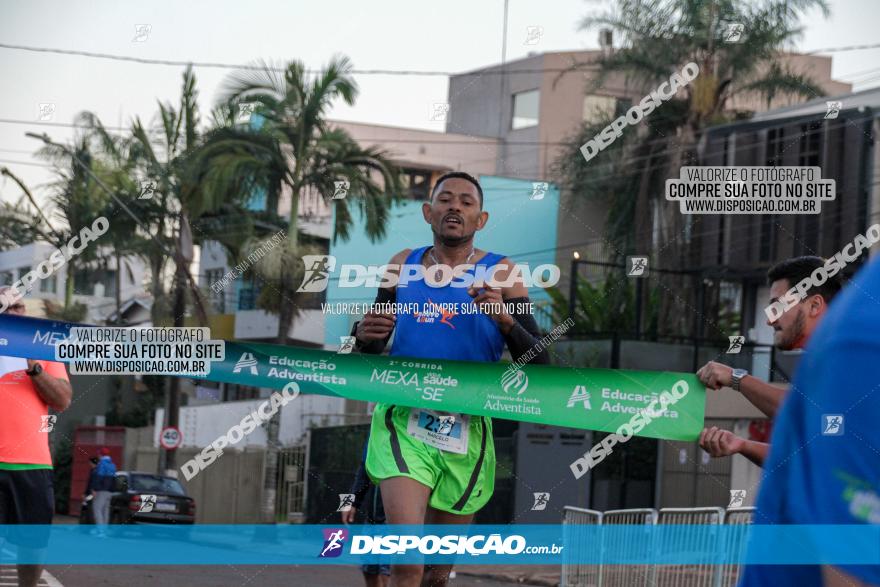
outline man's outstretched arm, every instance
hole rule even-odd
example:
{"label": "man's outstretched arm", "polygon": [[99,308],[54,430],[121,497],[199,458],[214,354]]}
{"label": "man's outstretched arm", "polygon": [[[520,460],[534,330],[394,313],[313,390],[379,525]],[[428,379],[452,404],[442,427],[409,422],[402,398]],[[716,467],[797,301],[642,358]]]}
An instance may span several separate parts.
{"label": "man's outstretched arm", "polygon": [[[785,390],[767,383],[751,375],[747,375],[740,381],[740,391],[746,399],[762,412],[770,418],[774,418],[786,394]],[[731,387],[732,383],[732,368],[726,365],[711,361],[697,371],[697,375],[701,382],[711,389],[716,390],[724,386]]]}
{"label": "man's outstretched arm", "polygon": [[769,451],[769,444],[741,438],[729,431],[713,427],[703,429],[699,441],[700,447],[712,456],[716,458],[740,454],[758,466],[762,466]]}

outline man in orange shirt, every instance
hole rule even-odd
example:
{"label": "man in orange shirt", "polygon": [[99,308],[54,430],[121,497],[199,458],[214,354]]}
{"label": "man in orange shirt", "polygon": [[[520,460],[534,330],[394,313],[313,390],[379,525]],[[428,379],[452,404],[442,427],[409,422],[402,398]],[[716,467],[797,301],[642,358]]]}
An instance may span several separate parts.
{"label": "man in orange shirt", "polygon": [[[48,415],[49,406],[60,412],[70,406],[72,391],[65,367],[61,363],[10,357],[0,355],[0,525],[25,524],[51,525],[54,511],[54,500],[52,466],[48,437],[54,418]],[[36,587],[42,572],[42,565],[18,565],[19,587]],[[38,533],[29,537],[37,539],[19,544],[20,548],[38,549],[46,546],[47,533]],[[25,315],[25,304],[19,299],[4,312],[11,315]],[[9,288],[1,287],[0,296]]]}

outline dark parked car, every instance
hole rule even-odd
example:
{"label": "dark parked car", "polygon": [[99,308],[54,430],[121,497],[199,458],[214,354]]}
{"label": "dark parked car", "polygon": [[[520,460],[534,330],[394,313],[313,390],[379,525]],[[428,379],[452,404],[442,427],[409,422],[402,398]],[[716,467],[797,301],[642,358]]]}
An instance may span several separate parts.
{"label": "dark parked car", "polygon": [[[115,524],[138,523],[193,524],[195,520],[196,505],[194,499],[188,496],[179,481],[174,478],[150,473],[121,471],[116,474],[114,491],[111,498],[110,523]],[[87,497],[81,505],[80,524],[93,524],[92,499]]]}

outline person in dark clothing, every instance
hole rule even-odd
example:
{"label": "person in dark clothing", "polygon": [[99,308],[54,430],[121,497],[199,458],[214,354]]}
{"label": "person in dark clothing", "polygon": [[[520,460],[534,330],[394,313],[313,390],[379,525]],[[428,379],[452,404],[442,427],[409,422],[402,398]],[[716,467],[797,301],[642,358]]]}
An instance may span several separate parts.
{"label": "person in dark clothing", "polygon": [[96,534],[101,537],[106,536],[106,527],[109,522],[111,497],[114,485],[116,467],[110,456],[110,450],[103,446],[99,452],[98,462],[90,475],[88,490],[93,497],[92,508],[96,529]]}
{"label": "person in dark clothing", "polygon": [[[361,461],[355,474],[355,478],[350,491],[354,496],[353,505],[346,511],[341,511],[342,523],[349,524],[354,522],[356,513],[359,509],[364,515],[365,523],[372,524],[384,524],[386,520],[379,487],[372,483],[366,472],[365,463],[368,443],[365,443]],[[384,564],[365,564],[361,567],[367,587],[387,587],[391,572],[390,565]]]}
{"label": "person in dark clothing", "polygon": [[[89,476],[86,487],[83,494],[82,499],[84,501],[89,498],[93,497],[93,493],[96,489],[98,485],[97,474],[98,457],[91,457],[89,460],[91,466]],[[88,523],[94,523],[94,512],[92,507],[89,512]]]}

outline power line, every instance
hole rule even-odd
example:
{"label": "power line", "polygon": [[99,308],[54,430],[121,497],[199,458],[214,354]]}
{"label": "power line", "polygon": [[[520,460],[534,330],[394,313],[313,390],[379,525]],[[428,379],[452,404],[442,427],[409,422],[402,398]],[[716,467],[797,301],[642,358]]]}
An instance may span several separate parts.
{"label": "power line", "polygon": [[853,78],[864,77],[869,75],[873,75],[880,71],[880,68],[876,67],[873,67],[868,69],[845,74],[841,74],[838,79],[846,80],[850,80],[850,83],[859,83],[853,80]]}
{"label": "power line", "polygon": [[[44,47],[38,47],[0,43],[0,48],[40,53],[46,53],[102,59],[151,65],[204,67],[205,68],[230,69],[284,72],[286,68],[258,65],[236,64],[217,62],[204,62],[181,60],[169,60],[75,50]],[[354,75],[391,75],[414,76],[442,76],[446,77],[475,75],[479,76],[490,75],[531,74],[537,73],[554,72],[560,73],[575,71],[575,68],[508,69],[501,67],[497,69],[483,69],[478,71],[461,73],[448,71],[369,69],[353,69],[350,73]],[[824,48],[811,51],[802,54],[832,53],[880,48],[880,43],[874,44]],[[322,73],[321,69],[305,69],[310,74]],[[590,63],[588,67],[599,67]]]}
{"label": "power line", "polygon": [[[0,48],[34,52],[86,57],[151,65],[180,66],[188,66],[209,68],[283,72],[287,71],[287,67],[275,67],[267,65],[255,65],[214,62],[204,62],[180,60],[167,60],[74,50],[16,45],[0,43]],[[415,76],[442,76],[446,77],[476,75],[508,75],[513,73],[530,74],[548,72],[559,72],[574,71],[570,68],[539,69],[499,70],[484,70],[463,73],[448,71],[409,70],[369,69],[353,69],[349,72],[354,75],[392,75]],[[315,74],[323,73],[322,69],[305,69],[306,73]]]}
{"label": "power line", "polygon": [[[0,119],[0,123],[13,124],[20,124],[38,126],[60,127],[84,129],[85,130],[91,129],[91,127],[82,125],[77,125],[72,123],[54,122],[32,120],[12,119]],[[121,127],[104,126],[103,128],[106,130],[121,132],[128,132],[132,129]]]}
{"label": "power line", "polygon": [[35,166],[47,168],[53,168],[54,166],[49,164],[35,163],[33,162],[19,161],[0,159],[0,163],[15,164],[22,165]]}
{"label": "power line", "polygon": [[842,52],[860,50],[880,48],[880,43],[874,43],[876,44],[859,45],[855,45],[842,47],[818,49],[804,53],[806,55],[812,55],[818,53],[825,53]]}

